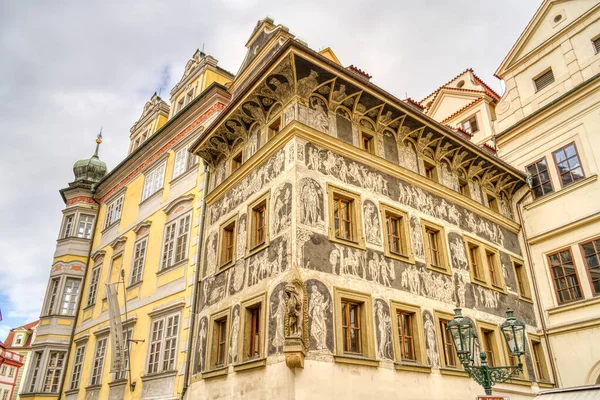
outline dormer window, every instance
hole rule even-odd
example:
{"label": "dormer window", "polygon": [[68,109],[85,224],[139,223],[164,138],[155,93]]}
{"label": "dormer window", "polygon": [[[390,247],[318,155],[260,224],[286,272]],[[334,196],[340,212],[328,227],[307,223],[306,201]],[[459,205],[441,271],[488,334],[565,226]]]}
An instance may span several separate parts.
{"label": "dormer window", "polygon": [[22,346],[23,344],[24,336],[21,332],[20,334],[17,334],[15,340],[15,346]]}
{"label": "dormer window", "polygon": [[553,83],[555,80],[552,69],[548,70],[537,77],[533,79],[536,91],[537,92],[543,89]]}
{"label": "dormer window", "polygon": [[479,131],[479,129],[477,119],[475,115],[474,115],[467,120],[463,122],[462,123],[462,129],[471,134],[473,134]]}

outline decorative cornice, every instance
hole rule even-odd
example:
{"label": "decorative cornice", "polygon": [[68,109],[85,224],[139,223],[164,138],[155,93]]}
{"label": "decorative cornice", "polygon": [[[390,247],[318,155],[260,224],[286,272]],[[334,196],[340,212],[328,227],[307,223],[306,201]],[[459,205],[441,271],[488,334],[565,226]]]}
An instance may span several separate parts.
{"label": "decorative cornice", "polygon": [[67,200],[66,205],[68,206],[77,203],[97,204],[96,203],[92,197],[84,196],[77,196]]}
{"label": "decorative cornice", "polygon": [[103,259],[106,253],[106,251],[102,250],[98,250],[91,255],[91,259],[96,263]]}
{"label": "decorative cornice", "polygon": [[195,198],[194,194],[189,193],[191,194],[183,195],[181,196],[171,202],[164,210],[164,211],[167,215],[171,213],[178,205],[190,202]]}
{"label": "decorative cornice", "polygon": [[124,243],[127,241],[127,237],[123,236],[116,238],[110,245],[114,251],[115,253],[123,248]]}
{"label": "decorative cornice", "polygon": [[143,221],[141,222],[133,228],[133,232],[137,235],[139,236],[141,231],[144,230],[146,230],[150,228],[152,221]]}

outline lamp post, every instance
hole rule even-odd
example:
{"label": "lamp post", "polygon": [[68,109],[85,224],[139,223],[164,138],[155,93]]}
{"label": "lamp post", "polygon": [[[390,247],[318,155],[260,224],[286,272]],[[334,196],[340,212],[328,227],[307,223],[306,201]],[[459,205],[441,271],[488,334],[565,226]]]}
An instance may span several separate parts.
{"label": "lamp post", "polygon": [[472,378],[484,388],[486,395],[492,395],[492,386],[497,383],[502,383],[509,379],[516,373],[523,371],[523,366],[520,358],[525,352],[525,324],[521,321],[516,319],[512,310],[508,309],[506,313],[508,318],[500,327],[509,349],[511,356],[516,356],[519,364],[515,366],[500,366],[490,367],[487,362],[485,350],[480,352],[481,365],[478,366],[474,365],[474,348],[477,337],[472,322],[463,316],[462,317],[461,308],[455,308],[455,315],[452,321],[447,324],[447,329],[451,334],[452,340],[458,357],[467,373]]}

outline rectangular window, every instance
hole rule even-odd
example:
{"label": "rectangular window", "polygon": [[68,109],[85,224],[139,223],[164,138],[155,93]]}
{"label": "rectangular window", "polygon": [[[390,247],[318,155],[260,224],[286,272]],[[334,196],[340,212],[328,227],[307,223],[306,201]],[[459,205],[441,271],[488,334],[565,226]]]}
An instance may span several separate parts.
{"label": "rectangular window", "polygon": [[280,132],[281,128],[281,117],[278,117],[269,125],[268,130],[268,138],[269,140],[275,136],[276,134]]}
{"label": "rectangular window", "polygon": [[362,149],[369,153],[374,154],[375,152],[374,140],[373,136],[365,132],[361,132],[361,143]]}
{"label": "rectangular window", "polygon": [[77,237],[81,238],[90,239],[91,237],[92,229],[94,220],[94,216],[89,215],[85,215],[81,214],[79,218],[79,223],[78,228]]}
{"label": "rectangular window", "polygon": [[350,356],[360,356],[370,358],[375,358],[372,324],[368,321],[373,321],[372,306],[371,298],[368,294],[364,294],[338,288],[334,288],[335,306],[336,344],[337,345],[336,352],[339,356],[349,355]]}
{"label": "rectangular window", "polygon": [[551,69],[546,72],[533,79],[536,91],[537,92],[550,85],[555,81],[554,77],[553,72]]}
{"label": "rectangular window", "polygon": [[488,193],[486,194],[488,205],[488,207],[494,211],[499,212],[498,202],[496,197]]}
{"label": "rectangular window", "polygon": [[236,231],[236,219],[228,221],[224,226],[221,227],[221,242],[220,261],[220,265],[223,266],[227,265],[233,261],[235,257],[235,247],[236,239],[235,241]]}
{"label": "rectangular window", "polygon": [[600,238],[597,238],[581,244],[583,256],[590,281],[592,287],[592,291],[594,295],[600,294]]}
{"label": "rectangular window", "polygon": [[8,389],[4,389],[3,392],[2,396],[2,400],[8,400],[10,392]]}
{"label": "rectangular window", "polygon": [[51,283],[49,295],[49,300],[47,312],[48,315],[52,315],[54,313],[54,309],[56,304],[56,301],[58,296],[58,292],[60,281],[58,278],[53,278]]}
{"label": "rectangular window", "polygon": [[71,237],[73,233],[74,215],[72,214],[70,215],[65,216],[62,235],[61,234],[61,238],[66,238]]}
{"label": "rectangular window", "polygon": [[571,143],[552,153],[557,167],[562,187],[564,187],[585,177],[576,148],[575,143]]}
{"label": "rectangular window", "polygon": [[447,325],[450,321],[449,319],[445,319],[439,318],[439,326],[442,343],[443,354],[443,358],[442,360],[445,367],[457,368],[459,364],[458,360],[452,340],[451,333],[447,329]]}
{"label": "rectangular window", "polygon": [[92,306],[91,305],[95,304],[97,294],[100,275],[101,270],[101,266],[99,265],[92,270],[91,275],[88,295],[86,307]]}
{"label": "rectangular window", "polygon": [[251,250],[263,245],[267,242],[268,216],[268,205],[267,198],[263,198],[254,203],[250,206],[251,226],[251,234],[249,242],[249,249]]}
{"label": "rectangular window", "polygon": [[470,197],[470,191],[469,187],[468,182],[463,180],[459,180],[459,190],[461,194],[467,197]]}
{"label": "rectangular window", "polygon": [[109,204],[108,203],[105,219],[104,228],[106,228],[119,220],[121,215],[123,204],[124,195],[121,195],[116,199]]}
{"label": "rectangular window", "polygon": [[197,165],[199,161],[199,157],[194,155],[189,152],[189,145],[176,151],[175,156],[173,171],[172,179],[177,178]]}
{"label": "rectangular window", "polygon": [[526,271],[523,263],[514,259],[512,262],[514,269],[517,282],[518,290],[520,296],[526,299],[531,300],[531,291]]}
{"label": "rectangular window", "polygon": [[59,351],[50,351],[48,360],[48,364],[46,369],[44,383],[43,387],[42,392],[49,393],[57,393],[59,384],[64,366],[65,352]]}
{"label": "rectangular window", "polygon": [[472,116],[472,117],[462,123],[462,129],[471,134],[473,134],[479,131],[478,123],[477,120],[476,116]]}
{"label": "rectangular window", "polygon": [[342,312],[341,319],[342,325],[343,349],[344,353],[358,354],[362,355],[362,337],[361,310],[362,304],[355,302],[342,299]]}
{"label": "rectangular window", "polygon": [[593,46],[596,54],[600,52],[600,36],[599,36],[593,40],[592,41]]}
{"label": "rectangular window", "polygon": [[541,341],[531,339],[533,357],[535,365],[536,374],[537,374],[538,381],[546,381],[546,382],[550,380],[544,352]]}
{"label": "rectangular window", "polygon": [[70,390],[78,389],[81,375],[82,368],[84,360],[85,350],[85,345],[79,345],[76,349],[73,364],[72,374],[71,375]]}
{"label": "rectangular window", "polygon": [[185,98],[182,97],[177,103],[176,112],[179,112],[184,107],[185,103]]}
{"label": "rectangular window", "polygon": [[[228,357],[229,345],[228,341],[229,333],[229,328],[230,308],[216,312],[210,316],[209,329],[207,341],[207,369],[209,370],[224,367],[228,364]],[[244,348],[247,348],[248,344],[244,344]],[[235,359],[236,355],[231,355]]]}
{"label": "rectangular window", "polygon": [[398,310],[396,312],[398,335],[400,345],[401,359],[403,361],[409,361],[416,362],[416,357],[415,344],[414,313],[404,312],[406,311]]}
{"label": "rectangular window", "polygon": [[125,362],[124,369],[120,372],[114,374],[114,379],[115,381],[119,380],[126,379],[127,375],[129,371],[129,358],[131,347],[132,333],[134,329],[130,328],[128,329],[123,329],[123,333],[124,353],[124,364]]}
{"label": "rectangular window", "polygon": [[184,103],[188,104],[193,100],[194,96],[194,89],[191,89],[186,95],[186,102]]}
{"label": "rectangular window", "polygon": [[329,212],[329,240],[361,248],[365,247],[362,225],[362,205],[359,194],[327,184],[327,189]]}
{"label": "rectangular window", "polygon": [[560,304],[583,298],[574,262],[570,248],[547,255],[549,262],[555,290],[559,305]]}
{"label": "rectangular window", "polygon": [[249,313],[250,326],[249,333],[249,347],[247,355],[249,359],[258,358],[261,354],[261,348],[260,344],[261,330],[260,325],[261,306],[257,305],[248,309]]}
{"label": "rectangular window", "polygon": [[481,338],[482,336],[481,344],[485,353],[487,357],[487,361],[489,366],[493,367],[498,365],[498,355],[496,350],[495,335],[495,331],[486,329],[481,329]]}
{"label": "rectangular window", "polygon": [[150,337],[150,342],[147,371],[149,374],[175,370],[177,341],[178,337],[180,318],[180,314],[173,314],[161,318],[153,320]]}
{"label": "rectangular window", "polygon": [[31,381],[29,387],[29,392],[34,392],[36,387],[37,381],[39,375],[41,362],[42,352],[38,351],[39,352],[34,352],[33,356]]}
{"label": "rectangular window", "polygon": [[381,217],[384,222],[385,226],[384,254],[388,257],[399,259],[403,261],[413,263],[414,259],[410,246],[410,232],[409,228],[410,220],[406,212],[393,208],[385,204],[380,204]]}
{"label": "rectangular window", "polygon": [[[232,317],[232,326],[235,326],[237,318],[241,318],[240,326],[242,343],[241,347],[242,353],[242,362],[263,357],[265,325],[265,315],[266,293],[260,295],[245,301],[241,305],[241,315],[238,316],[238,310],[235,308]],[[231,357],[236,363],[238,354],[230,354]]]}
{"label": "rectangular window", "polygon": [[341,197],[342,196],[334,196],[334,212],[335,234],[337,238],[350,241],[354,241],[353,212],[353,200]]}
{"label": "rectangular window", "polygon": [[448,274],[450,273],[450,269],[446,249],[447,248],[445,234],[443,227],[432,223],[428,221],[421,220],[426,255],[427,267],[434,270]]}
{"label": "rectangular window", "polygon": [[145,238],[136,242],[134,248],[134,256],[132,265],[132,269],[130,283],[132,285],[141,281],[142,280],[144,263],[145,263],[145,259],[147,244],[147,238]]}
{"label": "rectangular window", "polygon": [[10,378],[14,377],[15,368],[11,367],[9,367],[8,376]]}
{"label": "rectangular window", "polygon": [[553,192],[553,188],[549,173],[547,167],[546,159],[545,157],[540,160],[526,167],[527,173],[530,174],[532,182],[531,182],[533,194],[535,198],[538,198]]}
{"label": "rectangular window", "polygon": [[107,343],[107,338],[105,337],[97,340],[93,359],[91,379],[90,380],[90,386],[99,385],[101,384]]}
{"label": "rectangular window", "polygon": [[215,367],[223,367],[226,361],[227,345],[227,318],[222,318],[216,322],[216,337],[217,355],[215,363]]}
{"label": "rectangular window", "polygon": [[406,249],[404,249],[403,240],[402,224],[403,222],[402,218],[394,215],[388,214],[386,217],[387,232],[388,244],[390,252],[400,255],[406,255]]}
{"label": "rectangular window", "polygon": [[474,279],[478,281],[485,282],[485,276],[482,270],[481,266],[480,255],[479,253],[480,249],[478,245],[468,244],[469,257],[469,261],[471,265],[471,272]]}
{"label": "rectangular window", "polygon": [[142,201],[146,200],[146,199],[163,188],[165,172],[166,168],[166,162],[163,162],[162,164],[145,175],[145,178],[142,195]]}
{"label": "rectangular window", "polygon": [[243,160],[243,153],[240,151],[239,153],[232,157],[231,166],[231,173],[235,172],[235,171],[241,167]]}
{"label": "rectangular window", "polygon": [[78,279],[74,279],[68,278],[66,282],[63,294],[62,303],[60,313],[60,315],[67,315],[71,316],[75,315],[77,300],[80,288],[81,281]]}
{"label": "rectangular window", "polygon": [[499,266],[497,262],[497,254],[489,250],[486,250],[486,260],[490,278],[491,286],[502,287],[502,281],[500,275]]}
{"label": "rectangular window", "polygon": [[423,161],[424,165],[424,173],[427,178],[434,181],[437,181],[437,173],[435,164],[425,161]]}
{"label": "rectangular window", "polygon": [[165,226],[165,230],[161,268],[161,270],[165,269],[178,263],[185,260],[187,256],[187,249],[188,237],[191,221],[191,214],[187,214],[170,223]]}

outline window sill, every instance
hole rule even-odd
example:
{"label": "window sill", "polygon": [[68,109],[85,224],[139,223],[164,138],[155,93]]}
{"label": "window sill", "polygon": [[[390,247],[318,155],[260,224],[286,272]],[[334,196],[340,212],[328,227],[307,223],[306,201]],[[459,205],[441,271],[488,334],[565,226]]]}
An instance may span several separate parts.
{"label": "window sill", "polygon": [[450,276],[454,276],[453,275],[450,268],[446,267],[439,267],[428,264],[426,265],[427,269],[428,269],[434,272],[435,272]]}
{"label": "window sill", "polygon": [[162,269],[157,272],[156,273],[157,276],[163,275],[184,265],[187,264],[188,260],[187,258],[185,259],[180,261],[167,267]]}
{"label": "window sill", "polygon": [[600,303],[600,296],[594,296],[596,297],[585,299],[581,299],[561,304],[553,308],[546,309],[549,315],[553,315],[568,311],[571,311],[580,308],[595,305]]}
{"label": "window sill", "polygon": [[183,180],[187,177],[193,174],[192,173],[192,172],[197,171],[198,163],[191,168],[185,171],[176,177],[172,178],[170,182],[169,181],[169,185],[172,185],[178,183],[178,182]]}
{"label": "window sill", "polygon": [[525,297],[519,294],[518,299],[519,297],[519,300],[527,302],[532,304],[534,303],[532,299],[533,298]]}
{"label": "window sill", "polygon": [[469,376],[467,372],[466,371],[455,368],[447,367],[440,367],[440,374],[445,375],[455,376],[462,377],[467,377]]}
{"label": "window sill", "polygon": [[385,250],[384,255],[385,256],[389,258],[395,259],[403,262],[411,264],[415,264],[414,256],[413,254],[406,256],[408,255],[397,254],[393,253],[388,250]]}
{"label": "window sill", "polygon": [[28,392],[26,393],[21,393],[20,392],[19,397],[25,398],[32,397],[50,397],[57,398],[58,394],[58,392],[49,393],[43,392]]}
{"label": "window sill", "polygon": [[266,358],[258,358],[260,359],[255,359],[246,361],[242,363],[233,366],[234,373],[235,372],[240,372],[254,369],[259,368],[266,366]]}
{"label": "window sill", "polygon": [[126,290],[130,290],[141,286],[143,281],[144,280],[139,280],[138,282],[132,283],[126,287]]}
{"label": "window sill", "polygon": [[76,389],[70,389],[66,391],[65,390],[65,395],[69,395],[76,394],[79,392],[79,388],[74,388]]}
{"label": "window sill", "polygon": [[598,179],[598,175],[593,175],[571,184],[557,191],[540,197],[536,199],[531,203],[524,206],[524,210],[530,210],[542,205],[550,201],[567,194],[579,188],[595,181]]}
{"label": "window sill", "polygon": [[364,238],[362,240],[358,241],[352,241],[339,238],[334,235],[330,233],[329,235],[329,239],[332,243],[333,242],[348,246],[364,250],[366,249]]}
{"label": "window sill", "polygon": [[147,374],[141,377],[142,382],[150,381],[165,378],[171,377],[175,377],[178,371],[174,370],[168,370],[170,371],[156,372],[158,373]]}
{"label": "window sill", "polygon": [[123,378],[123,379],[116,380],[108,383],[108,386],[111,387],[123,386],[123,385],[127,384],[128,381],[127,378]]}
{"label": "window sill", "polygon": [[251,256],[267,248],[268,247],[270,242],[268,238],[267,238],[265,242],[259,245],[258,245],[247,251],[246,256],[247,257]]}
{"label": "window sill", "polygon": [[524,386],[532,386],[532,382],[524,378],[516,377],[514,377],[506,381],[506,383],[511,384],[519,385]]}
{"label": "window sill", "polygon": [[234,266],[235,264],[234,260],[232,258],[232,260],[225,263],[217,267],[217,272],[216,270],[215,275],[217,275],[221,273]]}
{"label": "window sill", "polygon": [[84,312],[88,310],[93,308],[94,307],[96,303],[94,301],[94,303],[87,305],[83,308],[83,310]]}
{"label": "window sill", "polygon": [[108,231],[111,230],[111,229],[119,224],[120,220],[120,217],[118,220],[114,221],[109,225],[105,226],[101,232],[102,236],[103,235]]}
{"label": "window sill", "polygon": [[146,203],[150,202],[153,199],[157,197],[161,197],[164,189],[162,188],[152,194],[150,196],[143,200],[139,203],[139,207],[140,207]]}
{"label": "window sill", "polygon": [[334,355],[334,361],[340,363],[358,365],[362,365],[372,367],[379,367],[379,361],[375,359],[366,357],[346,355]]}
{"label": "window sill", "polygon": [[554,383],[546,381],[538,381],[537,384],[540,388],[553,388],[555,387]]}
{"label": "window sill", "polygon": [[394,362],[395,368],[396,370],[407,371],[417,372],[422,373],[431,373],[431,366],[427,365],[408,363],[396,362],[395,364]]}
{"label": "window sill", "polygon": [[102,386],[101,384],[95,384],[97,385],[92,385],[85,387],[85,390],[88,391],[100,390]]}
{"label": "window sill", "polygon": [[205,372],[201,374],[201,375],[203,379],[208,379],[228,375],[229,371],[228,365],[223,367],[219,367],[218,369],[213,369]]}

